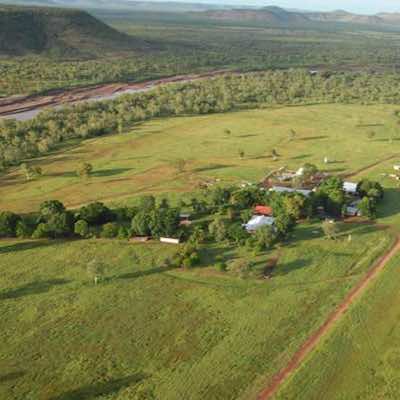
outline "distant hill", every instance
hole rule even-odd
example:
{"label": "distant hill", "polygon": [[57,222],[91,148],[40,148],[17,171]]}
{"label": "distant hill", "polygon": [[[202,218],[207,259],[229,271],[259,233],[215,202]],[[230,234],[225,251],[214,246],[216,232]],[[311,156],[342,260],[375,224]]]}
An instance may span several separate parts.
{"label": "distant hill", "polygon": [[270,6],[256,9],[251,8],[216,10],[207,10],[196,14],[207,17],[211,19],[219,20],[242,21],[254,21],[272,25],[305,25],[317,22],[347,23],[369,25],[400,25],[400,13],[382,13],[374,15],[364,15],[351,13],[343,10],[338,10],[330,12],[311,12],[299,10],[289,10],[274,6]]}
{"label": "distant hill", "polygon": [[374,24],[382,24],[386,22],[377,15],[363,15],[355,14],[342,10],[337,10],[330,12],[305,12],[304,15],[311,20],[315,21],[326,22],[344,22],[351,23]]}
{"label": "distant hill", "polygon": [[119,10],[161,12],[190,12],[205,11],[211,9],[230,9],[232,6],[221,5],[191,2],[184,3],[175,1],[147,1],[115,0],[0,0],[0,4],[26,5],[49,6],[67,8],[74,8],[94,10],[94,9],[118,11]]}
{"label": "distant hill", "polygon": [[98,20],[86,12],[77,10],[39,7],[0,6],[0,55],[24,55],[33,53],[53,55],[60,57],[92,57],[100,54],[146,49],[146,44],[127,35],[119,32]]}
{"label": "distant hill", "polygon": [[254,9],[243,9],[221,10],[212,10],[201,13],[198,13],[209,18],[221,20],[244,21],[254,21],[265,22],[266,24],[277,25],[283,25],[305,23],[310,21],[307,16],[302,13],[288,11],[278,7],[271,6],[256,10]]}

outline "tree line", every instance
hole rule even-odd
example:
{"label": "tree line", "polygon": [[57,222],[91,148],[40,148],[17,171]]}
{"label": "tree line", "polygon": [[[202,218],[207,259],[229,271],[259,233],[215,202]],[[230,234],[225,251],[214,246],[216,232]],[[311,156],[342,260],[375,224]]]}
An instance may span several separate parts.
{"label": "tree line", "polygon": [[43,111],[34,119],[27,121],[18,121],[6,119],[0,120],[0,166],[5,167],[17,164],[25,159],[42,155],[71,139],[82,139],[115,133],[122,133],[127,129],[133,127],[136,123],[158,117],[204,114],[226,112],[236,109],[262,107],[279,104],[334,103],[358,103],[362,104],[381,103],[400,104],[400,77],[395,74],[363,74],[339,73],[328,76],[324,75],[311,76],[306,70],[289,70],[233,75],[176,85],[165,85],[149,92],[124,95],[112,101],[90,102]]}

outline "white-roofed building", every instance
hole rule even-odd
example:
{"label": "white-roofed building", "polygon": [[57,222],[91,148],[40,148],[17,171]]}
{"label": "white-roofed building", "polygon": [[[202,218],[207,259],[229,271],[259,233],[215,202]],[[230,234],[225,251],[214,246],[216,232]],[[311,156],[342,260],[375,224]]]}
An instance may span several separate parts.
{"label": "white-roofed building", "polygon": [[264,226],[273,226],[275,222],[275,220],[273,217],[269,217],[261,215],[257,215],[252,217],[249,222],[243,225],[245,227],[247,231],[252,232]]}
{"label": "white-roofed building", "polygon": [[357,194],[357,183],[349,182],[344,182],[343,185],[343,190],[348,194],[354,195]]}

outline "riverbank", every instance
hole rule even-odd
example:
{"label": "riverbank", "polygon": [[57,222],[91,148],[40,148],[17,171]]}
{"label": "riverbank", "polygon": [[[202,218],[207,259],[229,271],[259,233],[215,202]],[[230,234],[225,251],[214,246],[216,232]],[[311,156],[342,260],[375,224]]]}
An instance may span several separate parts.
{"label": "riverbank", "polygon": [[0,117],[25,121],[33,118],[46,108],[55,108],[67,104],[75,104],[84,101],[94,101],[111,100],[125,94],[129,94],[151,90],[156,87],[161,85],[175,83],[181,83],[219,76],[229,73],[236,73],[228,70],[219,70],[201,74],[180,75],[161,79],[146,81],[139,83],[115,83],[79,88],[56,92],[48,95],[36,95],[21,97],[11,97],[0,99]]}

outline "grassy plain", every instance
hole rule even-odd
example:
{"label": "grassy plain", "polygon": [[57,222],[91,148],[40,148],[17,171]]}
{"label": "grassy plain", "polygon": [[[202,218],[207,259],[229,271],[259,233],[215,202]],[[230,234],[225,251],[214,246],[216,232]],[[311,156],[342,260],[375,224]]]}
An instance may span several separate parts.
{"label": "grassy plain", "polygon": [[[190,271],[164,269],[163,262],[176,248],[158,244],[138,245],[116,241],[0,241],[0,312],[2,319],[0,334],[0,398],[54,400],[86,399],[95,396],[100,399],[251,399],[276,371],[285,365],[299,346],[323,321],[393,240],[390,232],[367,225],[346,225],[339,241],[324,241],[319,223],[304,223],[297,227],[291,240],[281,248],[259,256],[225,245],[202,248],[202,266]],[[60,199],[69,207],[95,200],[117,203],[131,202],[142,193],[164,194],[170,197],[191,196],[199,182],[210,179],[232,182],[262,179],[267,171],[284,166],[295,168],[308,161],[339,174],[359,173],[353,179],[368,176],[379,179],[385,186],[387,195],[380,209],[380,221],[400,227],[398,182],[380,175],[389,172],[400,154],[397,130],[396,106],[312,105],[243,111],[235,113],[148,121],[123,134],[93,139],[33,161],[43,168],[44,177],[29,182],[15,169],[0,177],[0,210],[33,211],[44,199]],[[262,268],[270,257],[280,257],[272,280],[240,279],[230,273],[217,273],[213,267],[218,254],[229,260],[244,258],[256,261],[256,268]],[[310,388],[300,385],[289,386],[282,398],[318,398],[325,377],[334,374],[329,370],[339,359],[322,366],[317,354],[314,368],[306,373]],[[90,282],[85,270],[88,262],[95,257],[105,261],[107,268],[105,281],[96,287]],[[87,182],[75,177],[75,170],[81,161],[92,162],[95,173]],[[178,157],[187,160],[186,171],[180,174],[172,164]],[[396,302],[395,284],[384,271],[383,278],[393,291],[392,305]],[[271,152],[275,148],[280,155],[278,162],[271,159]],[[397,315],[394,306],[388,313],[392,324]],[[315,379],[321,365],[327,372]],[[338,375],[345,391],[346,376]],[[244,149],[245,159],[239,159],[238,149]],[[328,156],[333,162],[323,165],[323,156]],[[363,377],[368,375],[372,355]],[[352,241],[346,239],[351,231]]]}
{"label": "grassy plain", "polygon": [[[346,226],[354,239],[349,244],[346,233],[338,242],[321,239],[319,225],[304,224],[295,229],[295,238],[281,249],[281,257],[273,280],[243,280],[228,274],[219,274],[209,266],[216,254],[221,253],[228,259],[253,256],[228,247],[207,248],[202,251],[203,266],[192,271],[166,270],[161,263],[176,249],[158,244],[138,245],[115,241],[71,241],[67,242],[31,241],[0,241],[0,312],[2,316],[0,335],[0,397],[9,399],[74,400],[95,397],[101,399],[244,399],[253,395],[277,369],[282,367],[304,339],[323,321],[325,317],[391,242],[391,235],[367,226]],[[105,281],[95,287],[86,274],[87,263],[95,257],[103,260],[107,266]],[[259,264],[264,264],[271,253],[258,258]]]}
{"label": "grassy plain", "polygon": [[398,267],[400,263],[400,257],[396,256],[390,263],[382,275],[366,293],[362,299],[347,313],[344,319],[311,357],[275,398],[280,399],[319,399],[323,398],[328,400],[349,399],[397,399],[400,391],[400,355],[398,343],[400,337],[399,316],[400,311],[398,306],[400,300]]}
{"label": "grassy plain", "polygon": [[[6,175],[0,176],[0,208],[19,212],[35,210],[44,199],[59,199],[71,208],[98,199],[108,202],[125,202],[142,193],[166,194],[173,197],[174,193],[192,193],[200,183],[210,179],[219,179],[223,182],[259,181],[267,172],[285,166],[296,169],[306,162],[313,162],[319,167],[337,174],[351,173],[378,162],[385,166],[383,170],[380,164],[364,173],[379,171],[391,172],[393,163],[400,160],[400,144],[397,133],[397,117],[393,114],[399,107],[387,105],[366,106],[348,105],[311,105],[261,109],[214,115],[162,119],[146,122],[123,134],[87,140],[81,144],[32,161],[43,169],[44,177],[27,182],[18,169],[12,169]],[[93,163],[95,173],[86,181],[78,178],[75,172],[81,161]],[[172,163],[177,159],[185,159],[187,164],[184,173],[178,172]],[[271,155],[273,148],[280,154],[278,161],[273,161]],[[244,159],[240,159],[238,152],[241,148],[245,153]],[[326,165],[322,162],[326,155],[332,162]],[[384,159],[394,156],[393,160],[383,163]],[[397,183],[388,179],[388,187]],[[372,139],[367,137],[370,132],[376,133]],[[297,132],[292,140],[290,130]],[[232,132],[229,136],[224,132],[228,129]]]}

